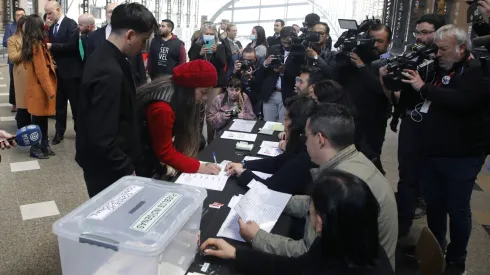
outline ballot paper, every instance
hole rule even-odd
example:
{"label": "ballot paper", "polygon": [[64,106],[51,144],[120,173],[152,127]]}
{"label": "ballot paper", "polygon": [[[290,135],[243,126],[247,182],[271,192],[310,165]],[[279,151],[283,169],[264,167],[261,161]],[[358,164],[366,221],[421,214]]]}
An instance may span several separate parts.
{"label": "ballot paper", "polygon": [[196,173],[182,173],[179,178],[174,182],[179,184],[188,185],[207,189],[212,190],[222,191],[224,188],[229,177],[226,175],[225,166],[231,161],[224,161],[219,164],[221,168],[220,174],[216,175],[211,175]]}
{"label": "ballot paper", "polygon": [[240,140],[252,142],[256,142],[255,141],[257,137],[257,134],[250,134],[237,132],[225,131],[224,132],[221,137],[221,138],[225,139]]}
{"label": "ballot paper", "polygon": [[276,131],[280,131],[280,132],[284,131],[284,127],[282,123],[276,122],[267,121],[262,128],[263,129],[271,130]]}
{"label": "ballot paper", "polygon": [[256,121],[254,120],[250,120],[236,119],[229,129],[229,130],[234,131],[247,132],[251,132],[253,129],[256,123]]}
{"label": "ballot paper", "polygon": [[217,234],[218,237],[222,237],[237,240],[242,242],[246,242],[245,241],[240,235],[240,230],[238,222],[239,216],[234,209],[231,209],[228,215]]}
{"label": "ballot paper", "polygon": [[260,146],[262,149],[262,147],[275,148],[279,148],[279,142],[265,141],[264,140]]}
{"label": "ballot paper", "polygon": [[277,156],[281,154],[282,154],[282,150],[278,148],[262,147],[261,147],[259,151],[256,153],[259,155],[263,155],[273,157]]}
{"label": "ballot paper", "polygon": [[276,223],[292,195],[275,191],[262,187],[257,187],[255,188],[251,188],[242,198],[234,208],[237,214],[245,221],[253,221],[257,223],[261,229],[267,232],[270,232]]}
{"label": "ballot paper", "polygon": [[233,196],[228,204],[228,207],[232,209],[236,206],[236,204],[240,201],[243,196],[243,194],[241,194],[237,196]]}

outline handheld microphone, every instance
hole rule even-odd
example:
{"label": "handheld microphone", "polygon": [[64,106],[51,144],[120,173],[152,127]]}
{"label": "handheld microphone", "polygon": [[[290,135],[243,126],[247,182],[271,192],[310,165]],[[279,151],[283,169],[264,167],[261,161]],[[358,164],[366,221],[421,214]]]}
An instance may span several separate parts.
{"label": "handheld microphone", "polygon": [[486,36],[482,36],[475,38],[474,38],[472,42],[474,47],[479,47],[483,46],[488,47],[490,46],[490,35],[484,35]]}
{"label": "handheld microphone", "polygon": [[42,139],[42,134],[39,126],[37,125],[28,125],[17,130],[15,137],[6,140],[10,143],[15,140],[18,145],[21,146],[30,146],[38,144]]}

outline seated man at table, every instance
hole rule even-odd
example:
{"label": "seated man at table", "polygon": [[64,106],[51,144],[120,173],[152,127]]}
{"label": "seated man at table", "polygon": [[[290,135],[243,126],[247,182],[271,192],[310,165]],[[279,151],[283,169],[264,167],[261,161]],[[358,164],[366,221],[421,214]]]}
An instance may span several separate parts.
{"label": "seated man at table", "polygon": [[[305,132],[307,149],[312,161],[321,167],[310,170],[314,180],[321,171],[328,169],[336,169],[351,173],[366,182],[376,198],[380,207],[378,222],[380,243],[384,248],[393,268],[395,267],[395,251],[398,233],[397,208],[393,190],[385,178],[369,159],[355,149],[354,142],[354,134],[355,128],[353,119],[346,107],[336,104],[320,104],[313,112],[307,122]],[[244,240],[251,242],[253,248],[269,253],[293,257],[301,255],[307,252],[317,236],[315,230],[306,222],[303,240],[296,240],[262,231],[255,222],[240,223],[240,233]],[[285,213],[298,218],[309,219],[308,212],[309,196],[293,196],[288,203],[284,211]]]}
{"label": "seated man at table", "polygon": [[[313,180],[309,171],[315,166],[310,160],[304,141],[304,129],[307,119],[317,102],[306,96],[299,95],[286,100],[285,107],[285,113],[284,126],[288,141],[286,149],[284,153],[275,157],[249,161],[242,161],[242,163],[229,163],[226,168],[228,175],[234,174],[238,176],[237,183],[242,186],[246,186],[254,179],[263,183],[270,189],[276,191],[295,195],[298,194],[305,194],[309,183]],[[252,171],[257,171],[274,175],[265,180],[255,175]]]}

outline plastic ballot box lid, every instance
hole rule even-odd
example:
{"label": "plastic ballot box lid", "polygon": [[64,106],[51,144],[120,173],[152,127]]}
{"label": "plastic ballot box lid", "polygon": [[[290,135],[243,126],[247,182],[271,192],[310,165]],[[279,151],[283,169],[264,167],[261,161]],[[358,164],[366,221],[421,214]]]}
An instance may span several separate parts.
{"label": "plastic ballot box lid", "polygon": [[[202,204],[207,195],[206,189],[150,179],[132,176],[122,178],[53,224],[53,232],[60,237],[81,243],[85,243],[118,251],[145,256],[154,256],[162,253],[167,246]],[[195,225],[199,227],[200,219]]]}

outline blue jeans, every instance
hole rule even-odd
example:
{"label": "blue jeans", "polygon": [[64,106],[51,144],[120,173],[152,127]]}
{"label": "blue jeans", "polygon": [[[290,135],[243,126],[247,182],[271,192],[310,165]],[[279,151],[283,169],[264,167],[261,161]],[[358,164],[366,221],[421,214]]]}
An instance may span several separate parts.
{"label": "blue jeans", "polygon": [[476,178],[482,167],[485,157],[432,157],[424,159],[422,166],[421,176],[421,180],[423,187],[423,193],[426,201],[428,226],[435,236],[444,251],[446,240],[445,240],[447,229],[447,215],[449,215],[450,221],[449,227],[450,231],[450,242],[447,246],[446,261],[448,262],[465,263],[467,252],[467,247],[471,232],[472,226],[470,202],[472,193]]}
{"label": "blue jeans", "polygon": [[274,121],[284,122],[284,107],[282,97],[282,93],[277,91],[276,91],[271,94],[271,95],[268,101],[263,102],[263,112],[264,120],[267,121]]}

